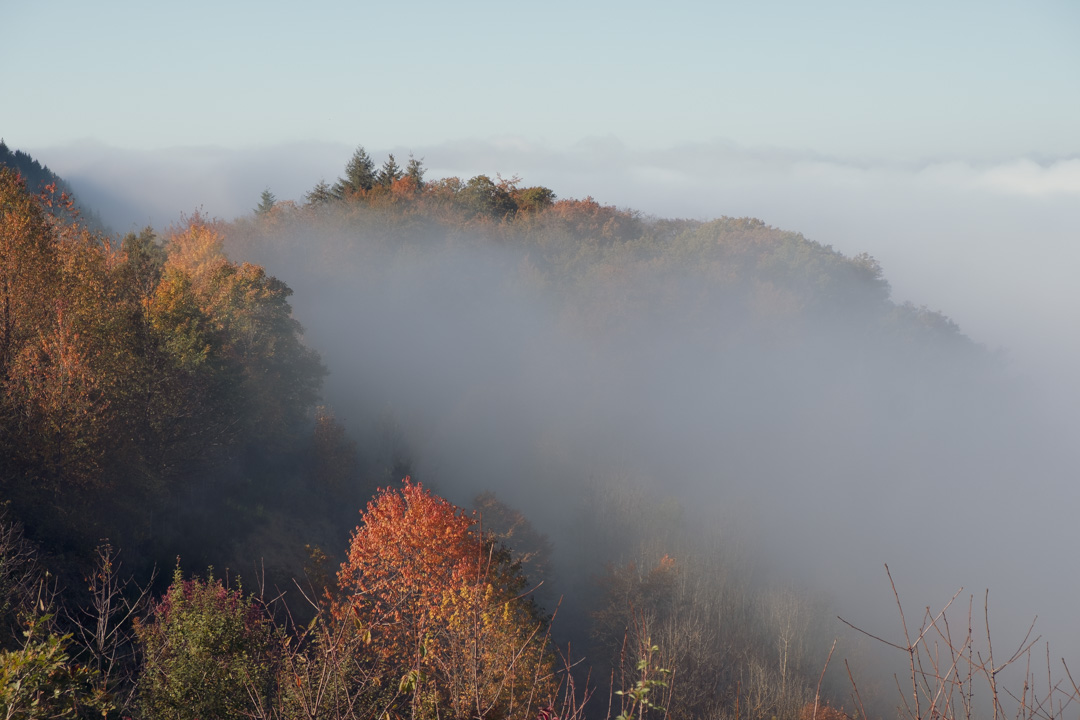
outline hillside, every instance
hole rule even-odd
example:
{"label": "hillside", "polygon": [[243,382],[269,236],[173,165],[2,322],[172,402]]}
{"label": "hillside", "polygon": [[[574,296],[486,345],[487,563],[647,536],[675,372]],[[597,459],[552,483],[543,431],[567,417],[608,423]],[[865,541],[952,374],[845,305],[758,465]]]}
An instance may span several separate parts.
{"label": "hillside", "polygon": [[[892,301],[883,269],[870,256],[847,257],[823,244],[750,218],[662,219],[488,176],[429,180],[417,160],[400,169],[391,156],[379,171],[360,148],[336,184],[316,186],[303,203],[279,202],[268,192],[253,215],[227,223],[194,215],[175,227],[111,239],[50,213],[14,173],[0,169],[0,381],[0,489],[5,500],[0,568],[20,568],[0,593],[5,648],[23,648],[13,628],[41,614],[29,591],[45,567],[62,583],[57,606],[93,603],[95,562],[119,550],[138,583],[160,596],[168,577],[151,584],[151,568],[178,565],[163,599],[116,620],[115,648],[127,661],[105,664],[101,648],[71,646],[76,657],[96,657],[101,675],[74,680],[62,691],[80,697],[96,688],[115,700],[104,712],[149,717],[246,712],[255,682],[267,707],[288,715],[312,699],[303,692],[317,675],[341,692],[338,716],[375,712],[528,718],[553,705],[563,717],[604,717],[598,702],[580,709],[590,686],[605,698],[642,668],[673,717],[731,717],[738,713],[792,720],[812,701],[830,635],[831,599],[807,583],[824,540],[854,563],[880,543],[922,543],[907,523],[931,491],[943,503],[979,472],[995,472],[995,455],[973,451],[1011,436],[1009,382],[993,359],[943,314]],[[165,651],[203,622],[214,617],[232,634],[218,687],[182,704],[196,661]],[[219,579],[257,574],[263,599],[284,595],[263,617],[258,602]],[[879,534],[841,542],[851,517],[873,511]],[[47,613],[52,639],[74,630],[73,611]],[[841,677],[830,677],[824,691],[839,703],[845,696]],[[858,503],[867,485],[886,501],[874,508]],[[553,649],[568,646],[572,669],[559,669]],[[679,683],[667,686],[660,669],[678,672]],[[306,604],[293,581],[323,603]]]}
{"label": "hillside", "polygon": [[72,210],[76,211],[81,220],[92,229],[99,232],[107,232],[107,228],[103,225],[98,214],[94,209],[86,207],[79,203],[68,183],[29,154],[19,150],[11,150],[0,138],[0,167],[6,167],[21,175],[29,191],[35,194],[47,192],[56,197],[56,208],[60,210],[60,199],[62,195],[73,200]]}

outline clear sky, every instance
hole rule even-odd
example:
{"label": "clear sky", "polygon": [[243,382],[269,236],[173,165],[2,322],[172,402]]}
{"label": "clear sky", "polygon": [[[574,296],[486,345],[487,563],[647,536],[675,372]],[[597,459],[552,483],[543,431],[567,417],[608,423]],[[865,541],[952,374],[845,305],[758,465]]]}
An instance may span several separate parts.
{"label": "clear sky", "polygon": [[305,3],[191,0],[183,3],[107,0],[97,2],[5,2],[5,41],[0,46],[0,129],[10,146],[40,148],[88,138],[116,147],[146,149],[193,145],[248,147],[301,140],[381,147],[433,145],[457,140],[514,137],[562,149],[589,137],[613,137],[635,148],[663,148],[683,143],[722,140],[750,147],[783,147],[850,159],[924,160],[953,157],[995,160],[1023,155],[1058,156],[1080,153],[1080,5],[1070,0],[881,3],[860,1],[664,2],[553,0],[541,4],[484,1],[380,3],[321,0]]}

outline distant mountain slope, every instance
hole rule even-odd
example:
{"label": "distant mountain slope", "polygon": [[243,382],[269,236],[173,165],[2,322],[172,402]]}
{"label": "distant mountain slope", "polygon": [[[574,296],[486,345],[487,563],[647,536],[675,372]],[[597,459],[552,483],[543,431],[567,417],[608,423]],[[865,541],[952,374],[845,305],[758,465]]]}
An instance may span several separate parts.
{"label": "distant mountain slope", "polygon": [[11,150],[1,138],[0,141],[0,167],[10,167],[21,175],[31,193],[37,194],[45,190],[47,186],[55,184],[55,193],[64,193],[75,200],[75,208],[83,222],[93,230],[107,232],[107,229],[96,212],[78,202],[72,189],[66,181],[30,155],[20,150]]}

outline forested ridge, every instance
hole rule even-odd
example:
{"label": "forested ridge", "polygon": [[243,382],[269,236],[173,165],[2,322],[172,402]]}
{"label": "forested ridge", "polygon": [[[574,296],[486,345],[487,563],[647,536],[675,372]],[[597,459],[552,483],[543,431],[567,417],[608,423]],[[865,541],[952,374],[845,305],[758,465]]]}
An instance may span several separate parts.
{"label": "forested ridge", "polygon": [[[868,255],[853,257],[749,217],[702,221],[653,218],[509,178],[429,179],[420,159],[378,166],[360,147],[335,184],[321,182],[300,201],[279,201],[268,189],[251,215],[227,222],[194,214],[169,227],[112,237],[86,227],[69,196],[45,193],[17,173],[0,167],[0,622],[0,708],[10,717],[308,717],[519,718],[626,717],[807,718],[816,707],[859,715],[840,682],[818,683],[831,637],[824,600],[759,578],[718,536],[689,523],[678,498],[596,477],[577,460],[588,442],[571,423],[537,431],[533,450],[549,464],[521,470],[521,484],[550,473],[566,526],[554,542],[493,491],[455,505],[442,497],[463,491],[419,462],[426,436],[381,407],[359,408],[326,392],[325,377],[366,371],[328,364],[295,316],[307,290],[329,295],[369,287],[374,294],[337,308],[352,317],[387,317],[431,286],[386,288],[404,267],[409,278],[444,278],[423,268],[454,268],[431,325],[365,337],[341,327],[341,342],[378,346],[407,366],[411,333],[445,332],[434,363],[477,367],[493,388],[470,387],[452,405],[458,419],[511,386],[552,371],[539,346],[500,346],[471,325],[446,330],[441,313],[468,313],[480,324],[510,308],[542,301],[544,331],[585,347],[617,387],[647,387],[649,369],[674,377],[658,409],[693,405],[693,387],[679,382],[705,365],[733,407],[753,394],[755,412],[721,417],[712,444],[733,451],[728,473],[751,472],[736,452],[767,417],[785,452],[764,453],[758,472],[783,468],[797,442],[841,448],[832,428],[874,428],[877,403],[916,418],[945,405],[940,388],[975,397],[997,370],[993,359],[943,314],[893,300],[881,267]],[[351,425],[334,414],[348,406]]]}
{"label": "forested ridge", "polygon": [[56,212],[67,213],[67,219],[71,219],[77,214],[83,224],[96,231],[108,232],[95,210],[80,204],[74,200],[72,188],[64,179],[23,151],[10,149],[0,137],[0,167],[6,167],[21,175],[28,189],[33,193],[46,193],[59,201],[62,195],[73,201],[70,208],[62,207],[58,201],[54,209]]}

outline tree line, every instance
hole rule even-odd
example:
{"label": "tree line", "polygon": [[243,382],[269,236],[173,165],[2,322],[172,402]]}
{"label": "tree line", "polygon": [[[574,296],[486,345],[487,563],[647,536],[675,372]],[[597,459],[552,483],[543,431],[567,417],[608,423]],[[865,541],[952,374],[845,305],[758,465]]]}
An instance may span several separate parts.
{"label": "tree line", "polygon": [[220,226],[195,214],[160,238],[150,228],[113,241],[53,211],[55,200],[33,196],[16,173],[0,168],[0,487],[6,500],[34,536],[59,548],[122,532],[126,544],[142,546],[169,505],[193,489],[194,479],[248,452],[293,443],[306,428],[325,371],[316,353],[303,344],[299,325],[291,316],[288,287],[256,265],[230,262],[223,253]]}

